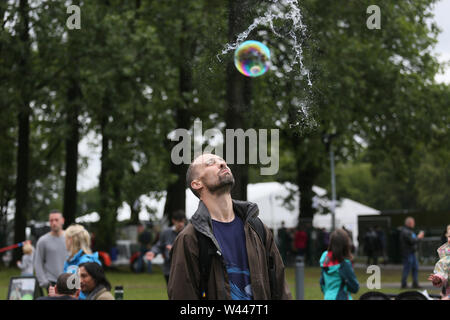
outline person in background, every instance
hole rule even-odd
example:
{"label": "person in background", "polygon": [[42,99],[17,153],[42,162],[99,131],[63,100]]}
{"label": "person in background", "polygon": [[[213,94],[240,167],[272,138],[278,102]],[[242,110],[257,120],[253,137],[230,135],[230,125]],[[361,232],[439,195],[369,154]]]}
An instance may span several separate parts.
{"label": "person in background", "polygon": [[302,257],[304,257],[306,249],[308,238],[307,240],[307,235],[303,228],[299,227],[295,233],[294,240],[294,247],[296,251],[296,254]]}
{"label": "person in background", "polygon": [[64,219],[61,213],[55,210],[49,213],[49,220],[51,231],[45,235],[41,236],[37,242],[34,257],[34,269],[40,286],[48,291],[50,286],[55,284],[59,275],[64,271],[64,262],[67,256],[67,252],[65,242],[65,237],[63,227],[64,223]]}
{"label": "person in background", "polygon": [[[151,249],[152,238],[153,238],[151,233],[147,230],[146,231],[145,225],[141,224],[139,225],[138,226],[138,240],[140,247],[140,253],[138,265],[138,272],[142,272],[145,264],[144,260],[145,258],[146,253]],[[152,273],[152,265],[151,260],[147,260],[147,273]]]}
{"label": "person in background", "polygon": [[[68,257],[64,264],[63,272],[68,273],[77,273],[78,266],[83,263],[90,262],[94,262],[101,266],[102,265],[100,261],[98,256],[98,252],[92,253],[90,246],[90,236],[88,232],[82,225],[75,224],[70,226],[66,230],[66,246],[69,253]],[[82,289],[80,293],[79,298],[81,300],[85,299],[85,294]]]}
{"label": "person in background", "polygon": [[401,229],[400,238],[400,242],[403,260],[403,269],[401,281],[401,289],[407,288],[407,279],[410,272],[412,272],[413,282],[413,288],[419,289],[418,276],[418,261],[416,255],[418,241],[424,238],[424,233],[422,230],[417,236],[413,230],[415,226],[415,221],[413,217],[407,217],[405,220],[405,226]]}
{"label": "person in background", "polygon": [[26,241],[22,248],[23,252],[23,256],[21,261],[17,261],[17,265],[21,271],[21,276],[33,276],[34,272],[33,260],[34,256],[34,251],[33,247],[30,242]]}
{"label": "person in background", "polygon": [[377,237],[379,246],[379,257],[380,255],[383,259],[383,264],[386,264],[387,259],[386,248],[387,246],[386,241],[386,237],[385,233],[381,227],[377,225],[376,227],[375,225],[375,232],[377,233]]}
{"label": "person in background", "polygon": [[80,264],[78,270],[80,279],[80,283],[81,291],[86,294],[86,300],[115,300],[113,296],[110,292],[111,286],[105,275],[103,268],[97,263],[93,262],[88,262]]}
{"label": "person in background", "polygon": [[278,245],[279,249],[284,265],[287,265],[287,254],[289,247],[290,242],[291,244],[291,238],[288,231],[285,226],[285,222],[283,220],[281,223],[281,227],[278,231]]}
{"label": "person in background", "polygon": [[328,249],[323,253],[320,259],[321,274],[320,281],[320,286],[326,300],[352,300],[350,293],[357,293],[359,289],[359,283],[354,272],[351,261],[353,257],[351,253],[351,243],[349,238],[347,232],[341,229],[336,229],[331,235]]}
{"label": "person in background", "polygon": [[329,234],[326,230],[325,228],[320,228],[319,231],[318,235],[319,247],[320,252],[326,251],[329,245]]}
{"label": "person in background", "polygon": [[368,231],[366,233],[364,237],[364,246],[365,252],[367,256],[367,265],[372,265],[370,264],[377,265],[378,263],[378,256],[380,248],[379,243],[378,235],[374,229],[374,228],[370,227]]}
{"label": "person in background", "polygon": [[172,227],[167,227],[162,231],[158,241],[151,249],[146,255],[146,259],[150,261],[159,254],[163,254],[164,263],[163,268],[163,272],[167,285],[169,280],[171,259],[170,258],[170,252],[176,237],[184,228],[186,224],[186,219],[184,210],[176,210],[172,215],[171,221],[173,225]]}
{"label": "person in background", "polygon": [[71,279],[70,279],[73,275],[69,273],[63,273],[58,277],[55,288],[55,292],[52,296],[42,297],[37,298],[37,300],[78,300],[80,290],[74,286],[70,288],[69,284],[71,283]]}
{"label": "person in background", "polygon": [[435,265],[434,272],[428,278],[429,281],[432,281],[433,285],[437,287],[442,287],[442,300],[450,300],[450,287],[449,283],[450,273],[450,225],[447,228],[446,237],[447,242],[437,249],[438,254],[440,259]]}

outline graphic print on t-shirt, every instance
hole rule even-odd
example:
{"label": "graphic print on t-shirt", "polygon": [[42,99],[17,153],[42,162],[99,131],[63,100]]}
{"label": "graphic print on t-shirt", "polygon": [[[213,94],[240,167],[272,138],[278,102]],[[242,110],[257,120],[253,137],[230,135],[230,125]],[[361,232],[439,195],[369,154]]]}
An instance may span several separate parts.
{"label": "graphic print on t-shirt", "polygon": [[234,300],[249,300],[253,299],[250,281],[250,274],[246,246],[244,226],[242,221],[237,215],[232,222],[226,223],[213,220],[212,219],[214,236],[215,236],[221,248],[223,256],[225,261],[230,285],[231,297]]}

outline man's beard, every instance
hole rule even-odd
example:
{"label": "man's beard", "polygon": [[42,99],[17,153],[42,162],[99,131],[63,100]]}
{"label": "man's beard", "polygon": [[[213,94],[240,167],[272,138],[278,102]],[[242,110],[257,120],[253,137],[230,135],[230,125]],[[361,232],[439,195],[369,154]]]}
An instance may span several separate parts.
{"label": "man's beard", "polygon": [[217,184],[213,185],[209,185],[205,184],[205,186],[210,193],[212,194],[219,195],[227,193],[230,193],[234,185],[235,181],[235,180],[232,174],[228,174],[224,175],[219,175],[219,180]]}

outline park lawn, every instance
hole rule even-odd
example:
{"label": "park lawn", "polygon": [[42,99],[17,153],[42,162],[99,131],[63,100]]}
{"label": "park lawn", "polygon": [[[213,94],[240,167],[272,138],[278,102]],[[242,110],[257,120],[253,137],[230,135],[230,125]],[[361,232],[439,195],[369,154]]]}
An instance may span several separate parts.
{"label": "park lawn", "polygon": [[[317,267],[307,267],[305,270],[305,291],[304,295],[306,300],[322,300],[323,296],[319,284],[320,274],[321,270]],[[397,294],[404,291],[414,290],[412,289],[400,289],[401,270],[385,270],[381,267],[381,289],[376,291],[392,294]],[[366,273],[366,269],[355,269],[355,273],[360,284],[360,289],[357,294],[352,294],[352,298],[356,300],[364,293],[370,291],[374,291],[367,288],[366,283],[371,274]],[[286,278],[293,297],[295,298],[295,268],[286,268]],[[419,282],[425,282],[430,272],[428,271],[419,271]],[[399,287],[389,287],[383,288],[383,283],[397,283]],[[433,290],[428,290],[428,294],[439,294],[439,289],[435,289]],[[412,280],[411,275],[408,279],[410,286]]]}
{"label": "park lawn", "polygon": [[[127,268],[116,270],[108,270],[106,273],[108,279],[111,283],[112,287],[119,285],[124,286],[124,300],[167,300],[166,284],[160,266],[154,265],[152,274],[137,274],[130,272]],[[319,287],[320,268],[316,267],[307,267],[305,270],[305,300],[323,300],[323,295]],[[386,293],[398,294],[403,291],[399,287],[400,284],[401,270],[385,270],[381,269],[381,292]],[[0,269],[0,299],[6,299],[9,283],[9,279],[20,274],[19,270],[14,268]],[[365,269],[356,269],[355,272],[360,283],[360,289],[358,293],[353,295],[353,299],[357,300],[364,292],[371,291],[365,287],[367,279],[372,274],[367,274]],[[295,268],[286,268],[286,277],[290,291],[295,299]],[[425,271],[419,271],[419,281],[426,281],[429,272]],[[398,283],[398,288],[383,288],[383,283]],[[431,294],[439,294],[439,290],[427,290]]]}

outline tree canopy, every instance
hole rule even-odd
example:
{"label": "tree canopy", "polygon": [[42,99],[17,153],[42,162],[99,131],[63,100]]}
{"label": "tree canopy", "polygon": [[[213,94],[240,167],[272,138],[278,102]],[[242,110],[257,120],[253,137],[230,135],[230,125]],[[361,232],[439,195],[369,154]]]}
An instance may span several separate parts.
{"label": "tree canopy", "polygon": [[[169,138],[175,129],[192,130],[196,119],[201,120],[204,128],[278,129],[280,133],[279,157],[281,166],[275,176],[262,176],[259,170],[263,163],[232,166],[238,180],[236,197],[245,199],[247,183],[266,181],[294,182],[300,189],[300,216],[312,218],[315,211],[312,204],[314,183],[329,188],[329,151],[331,147],[336,154],[338,195],[349,197],[379,209],[418,208],[429,210],[450,210],[448,160],[450,91],[447,85],[435,83],[434,77],[441,66],[432,52],[439,31],[433,20],[431,9],[436,0],[386,1],[380,3],[381,29],[368,29],[368,2],[350,1],[346,5],[332,0],[228,1],[205,0],[179,1],[72,1],[80,10],[80,29],[69,29],[67,21],[71,16],[64,1],[22,0],[0,2],[0,110],[0,212],[4,228],[7,213],[14,213],[16,242],[24,237],[27,221],[45,219],[49,210],[58,207],[70,224],[81,214],[98,211],[97,239],[99,248],[107,249],[115,243],[117,209],[125,202],[132,208],[132,222],[137,224],[141,195],[166,195],[166,216],[183,207],[186,165],[175,165],[171,160],[171,150],[176,143]],[[273,65],[263,77],[249,79],[238,73],[233,64],[234,52],[229,46],[248,39],[261,41],[271,49]],[[81,193],[77,180],[85,164],[78,151],[79,142],[90,134],[99,137],[101,168],[98,187]],[[248,30],[245,39],[237,38]]]}

